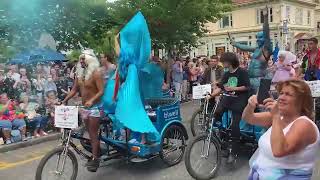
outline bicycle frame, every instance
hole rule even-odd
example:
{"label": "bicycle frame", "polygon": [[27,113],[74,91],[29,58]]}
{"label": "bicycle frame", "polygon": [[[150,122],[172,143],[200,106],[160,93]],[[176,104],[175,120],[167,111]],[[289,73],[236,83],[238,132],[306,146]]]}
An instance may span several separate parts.
{"label": "bicycle frame", "polygon": [[[210,144],[213,133],[212,134],[214,127],[213,125],[215,120],[213,116],[211,119],[211,121],[208,134],[206,142],[208,142],[208,145],[206,145],[204,142],[204,145],[202,149],[201,156],[201,157],[206,158],[208,158],[209,154]],[[220,98],[222,97],[218,98],[218,99],[215,105],[212,113],[214,114],[217,108],[217,106],[220,102]],[[207,149],[205,153],[205,147],[207,146]]]}
{"label": "bicycle frame", "polygon": [[[207,138],[208,145],[204,144],[204,148],[203,146],[202,151],[201,157],[203,157],[207,158],[209,155],[210,143],[213,136],[215,136],[218,140],[221,145],[221,138],[220,140],[219,135],[221,127],[218,127],[214,128],[215,120],[214,116],[213,118],[212,116],[210,126],[209,125],[209,130]],[[234,95],[225,94],[227,93],[222,93],[222,94],[218,99],[216,102],[216,103],[212,112],[212,114],[214,114],[216,110],[218,105],[220,102],[222,97],[224,96],[233,97],[238,97]],[[231,122],[228,122],[229,125],[228,126],[225,130],[227,131],[231,130],[229,129],[232,123],[232,117],[231,118]],[[205,151],[205,146],[207,146],[207,148]],[[228,113],[228,117],[230,113],[229,114],[229,110]],[[231,114],[232,116],[232,112]],[[228,118],[229,120],[229,117]]]}

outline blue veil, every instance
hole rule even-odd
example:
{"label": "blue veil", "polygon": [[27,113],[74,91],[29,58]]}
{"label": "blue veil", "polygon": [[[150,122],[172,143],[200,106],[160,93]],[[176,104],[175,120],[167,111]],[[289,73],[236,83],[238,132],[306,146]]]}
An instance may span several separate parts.
{"label": "blue veil", "polygon": [[146,113],[142,99],[140,85],[139,72],[147,63],[151,54],[151,40],[146,21],[141,12],[138,12],[127,24],[120,32],[120,46],[119,69],[118,69],[120,77],[124,82],[120,87],[115,110],[115,118],[122,125],[135,132],[144,133],[148,133],[154,139],[159,139],[160,135],[154,126]]}

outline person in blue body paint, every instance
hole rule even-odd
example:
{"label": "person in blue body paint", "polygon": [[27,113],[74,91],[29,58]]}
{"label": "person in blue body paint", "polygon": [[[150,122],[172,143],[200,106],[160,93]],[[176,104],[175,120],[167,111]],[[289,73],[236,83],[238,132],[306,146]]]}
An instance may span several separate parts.
{"label": "person in blue body paint", "polygon": [[253,47],[241,44],[236,42],[231,38],[230,37],[230,42],[234,47],[238,48],[243,51],[248,51],[253,53],[249,66],[248,71],[250,80],[251,88],[251,93],[255,94],[260,84],[260,79],[265,78],[271,79],[271,77],[267,77],[268,75],[267,71],[268,63],[269,60],[273,52],[272,51],[270,36],[270,32],[268,18],[268,10],[267,6],[263,13],[264,17],[263,31],[262,32],[258,32],[256,36],[257,42],[257,47]]}

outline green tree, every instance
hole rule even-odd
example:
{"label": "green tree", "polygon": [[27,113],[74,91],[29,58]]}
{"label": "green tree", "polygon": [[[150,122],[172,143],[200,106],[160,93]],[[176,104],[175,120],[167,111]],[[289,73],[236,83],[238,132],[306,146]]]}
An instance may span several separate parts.
{"label": "green tree", "polygon": [[112,3],[108,3],[111,15],[121,24],[125,24],[129,18],[133,16],[139,9],[144,14],[148,22],[153,44],[153,49],[164,49],[171,50],[176,49],[182,52],[188,50],[192,47],[197,46],[198,38],[203,36],[207,32],[206,24],[209,22],[215,22],[222,17],[224,13],[231,10],[231,0],[142,0],[138,1],[134,0],[119,0]]}
{"label": "green tree", "polygon": [[58,50],[67,50],[80,48],[78,47],[79,42],[85,47],[98,49],[101,51],[109,47],[100,47],[106,41],[107,33],[115,24],[108,12],[105,0],[21,0],[2,0],[0,3],[0,41],[5,43],[13,47],[18,51],[35,47],[38,45],[37,42],[42,32],[46,32],[52,35],[57,42],[57,46]]}

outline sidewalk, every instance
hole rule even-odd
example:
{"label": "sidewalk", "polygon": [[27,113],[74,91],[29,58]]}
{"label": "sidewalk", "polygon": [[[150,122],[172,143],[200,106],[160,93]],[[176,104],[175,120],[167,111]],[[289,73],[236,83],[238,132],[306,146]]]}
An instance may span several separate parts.
{"label": "sidewalk", "polygon": [[48,134],[50,135],[31,139],[23,142],[13,143],[9,145],[0,145],[0,153],[2,153],[15,150],[17,149],[26,147],[38,144],[49,141],[56,140],[60,137],[60,133],[55,133],[51,134]]}

